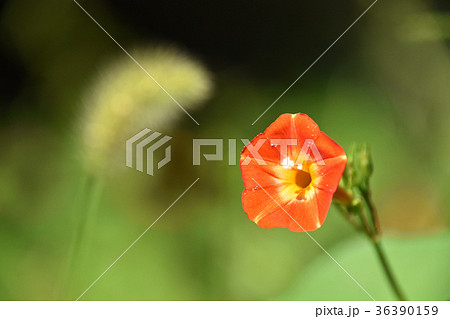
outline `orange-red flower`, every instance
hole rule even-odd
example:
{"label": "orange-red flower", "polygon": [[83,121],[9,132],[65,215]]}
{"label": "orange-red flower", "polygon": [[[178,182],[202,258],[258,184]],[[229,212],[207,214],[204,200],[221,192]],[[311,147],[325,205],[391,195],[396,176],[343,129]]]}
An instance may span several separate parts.
{"label": "orange-red flower", "polygon": [[245,188],[242,195],[243,207],[249,218],[262,228],[284,227],[297,232],[317,230],[325,220],[333,195],[337,188],[346,164],[346,157],[342,148],[324,133],[320,131],[318,126],[308,115],[298,113],[296,114],[283,114],[262,133],[255,137],[241,152],[240,166]]}

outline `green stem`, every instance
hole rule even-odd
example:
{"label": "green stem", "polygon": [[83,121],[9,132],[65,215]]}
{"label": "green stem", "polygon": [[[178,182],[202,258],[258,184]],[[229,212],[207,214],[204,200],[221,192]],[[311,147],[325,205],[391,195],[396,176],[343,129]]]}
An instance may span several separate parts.
{"label": "green stem", "polygon": [[334,203],[336,204],[336,206],[346,220],[356,228],[354,229],[356,229],[361,232],[367,234],[367,230],[361,226],[356,217],[356,216],[350,213],[349,212],[346,207],[338,203]]}
{"label": "green stem", "polygon": [[382,248],[380,242],[377,240],[372,240],[372,242],[375,248],[380,261],[383,267],[383,269],[395,294],[400,301],[405,301],[406,299],[399,286],[394,276],[383,249]]}
{"label": "green stem", "polygon": [[384,251],[381,246],[380,242],[381,234],[381,229],[377,210],[375,205],[372,199],[369,189],[365,190],[365,191],[360,189],[363,198],[366,204],[369,211],[372,222],[372,230],[369,236],[374,246],[387,278],[398,300],[402,301],[406,300],[406,299],[400,288],[398,283],[394,276],[393,272],[388,262]]}
{"label": "green stem", "polygon": [[361,211],[358,215],[360,219],[362,224],[363,224],[366,231],[365,230],[366,235],[370,238],[374,238],[376,235],[369,222],[365,215],[364,211]]}
{"label": "green stem", "polygon": [[[373,244],[377,253],[377,254],[390,285],[399,301],[404,301],[406,299],[400,288],[386,257],[385,253],[380,244],[381,230],[377,211],[369,190],[368,189],[364,190],[360,188],[360,192],[368,210],[371,218],[372,223],[366,218],[365,209],[361,208],[356,214],[359,218],[361,224],[357,224],[351,217],[353,216],[350,211],[352,211],[351,204],[344,205],[338,201],[337,205],[343,214],[351,223],[357,229],[366,234]],[[345,190],[341,190],[342,194]]]}
{"label": "green stem", "polygon": [[62,285],[63,299],[73,295],[74,284],[76,283],[77,276],[83,269],[85,263],[92,239],[93,227],[96,221],[98,210],[98,205],[101,195],[101,184],[99,178],[89,175],[84,178],[82,188],[81,197],[78,202],[74,203],[74,223],[75,229],[71,245],[68,253],[67,268],[65,272],[65,280]]}
{"label": "green stem", "polygon": [[375,234],[377,235],[381,235],[381,229],[377,210],[371,196],[370,191],[365,191],[361,190],[361,195],[362,193],[363,198],[367,205],[371,216],[373,225],[375,229]]}

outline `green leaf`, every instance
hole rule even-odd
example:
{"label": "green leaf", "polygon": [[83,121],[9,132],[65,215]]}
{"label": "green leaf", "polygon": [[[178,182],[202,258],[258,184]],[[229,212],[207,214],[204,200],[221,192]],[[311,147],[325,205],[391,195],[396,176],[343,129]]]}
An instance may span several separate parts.
{"label": "green leaf", "polygon": [[[382,243],[395,275],[408,300],[448,300],[450,296],[450,277],[448,273],[450,266],[450,232],[443,234],[417,238],[383,238]],[[332,260],[324,254],[313,261],[301,276],[295,280],[291,288],[278,299],[297,300],[370,300],[369,296]],[[345,242],[328,251],[357,282],[376,300],[396,300],[394,296],[372,245],[369,241],[361,237],[358,241],[354,239]]]}

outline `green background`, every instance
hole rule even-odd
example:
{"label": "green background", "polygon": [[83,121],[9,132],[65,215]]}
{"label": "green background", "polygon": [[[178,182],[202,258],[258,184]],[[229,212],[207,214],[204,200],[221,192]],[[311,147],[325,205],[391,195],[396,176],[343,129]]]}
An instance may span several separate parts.
{"label": "green background", "polygon": [[[0,29],[2,67],[0,135],[0,300],[74,300],[198,177],[199,181],[81,299],[93,300],[369,300],[368,296],[305,234],[279,229],[261,229],[248,219],[241,206],[242,181],[238,165],[203,161],[200,166],[192,166],[192,138],[252,139],[283,113],[306,113],[318,123],[319,127],[348,151],[351,142],[370,142],[374,158],[373,195],[379,210],[387,255],[407,297],[412,300],[448,300],[450,296],[450,239],[448,231],[450,212],[450,125],[449,8],[441,1],[380,1],[254,125],[250,125],[372,2],[368,1],[321,1],[316,4],[266,1],[241,3],[231,1],[203,2],[79,1],[125,49],[170,44],[202,63],[212,77],[213,90],[189,112],[200,123],[199,127],[168,99],[141,111],[151,116],[152,109],[167,117],[168,126],[153,127],[151,122],[132,128],[133,134],[148,126],[172,137],[173,161],[151,176],[124,166],[124,143],[112,150],[117,156],[105,155],[98,167],[87,161],[81,136],[85,114],[95,107],[84,97],[103,93],[96,82],[117,59],[141,73],[135,64],[71,1],[46,1],[15,0],[2,4]],[[354,231],[333,206],[323,227],[311,234],[377,301],[394,299],[369,241]],[[122,93],[132,101],[137,97],[128,93],[126,84]],[[238,141],[237,155],[244,145]],[[170,80],[164,86],[170,92]]]}

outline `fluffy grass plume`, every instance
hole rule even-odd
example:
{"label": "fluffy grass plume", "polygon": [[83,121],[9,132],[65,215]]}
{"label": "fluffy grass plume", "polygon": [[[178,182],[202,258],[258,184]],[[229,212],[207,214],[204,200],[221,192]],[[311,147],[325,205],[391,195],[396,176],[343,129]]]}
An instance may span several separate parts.
{"label": "fluffy grass plume", "polygon": [[[188,117],[179,106],[137,65],[127,55],[122,55],[103,69],[88,91],[84,100],[85,110],[81,125],[82,129],[82,142],[86,152],[84,156],[89,167],[96,170],[105,166],[105,158],[113,159],[123,155],[123,148],[126,140],[144,128],[166,131],[179,117]],[[210,73],[198,62],[187,55],[172,47],[148,47],[135,49],[130,53],[153,78],[175,98],[189,113],[200,106],[211,93],[212,85]]]}

